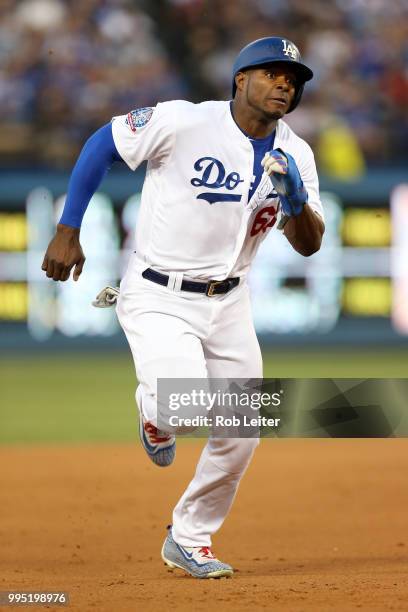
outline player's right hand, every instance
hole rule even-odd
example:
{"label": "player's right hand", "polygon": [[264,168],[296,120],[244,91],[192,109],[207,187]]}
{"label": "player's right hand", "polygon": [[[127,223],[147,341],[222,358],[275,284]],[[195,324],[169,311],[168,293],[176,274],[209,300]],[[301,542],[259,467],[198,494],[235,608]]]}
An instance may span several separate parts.
{"label": "player's right hand", "polygon": [[58,224],[56,234],[49,244],[42,264],[42,270],[46,272],[46,276],[56,281],[64,281],[68,280],[71,270],[75,265],[73,280],[77,281],[82,271],[85,259],[79,239],[79,228],[74,228],[66,225]]}

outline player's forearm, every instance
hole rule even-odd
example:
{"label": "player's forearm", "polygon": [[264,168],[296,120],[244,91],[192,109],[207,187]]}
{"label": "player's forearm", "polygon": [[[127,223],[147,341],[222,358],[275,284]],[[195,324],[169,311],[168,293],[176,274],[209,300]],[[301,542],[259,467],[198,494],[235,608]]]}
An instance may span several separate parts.
{"label": "player's forearm", "polygon": [[284,227],[284,234],[294,249],[302,255],[307,257],[318,251],[320,248],[324,231],[324,224],[320,216],[314,212],[312,208],[306,204],[301,214],[296,216],[290,217]]}
{"label": "player's forearm", "polygon": [[60,224],[74,228],[79,228],[88,205],[91,199],[113,162],[121,159],[115,147],[112,135],[111,125],[107,124],[101,128],[90,137],[83,148],[72,172],[68,187],[68,191],[63,213],[60,220]]}

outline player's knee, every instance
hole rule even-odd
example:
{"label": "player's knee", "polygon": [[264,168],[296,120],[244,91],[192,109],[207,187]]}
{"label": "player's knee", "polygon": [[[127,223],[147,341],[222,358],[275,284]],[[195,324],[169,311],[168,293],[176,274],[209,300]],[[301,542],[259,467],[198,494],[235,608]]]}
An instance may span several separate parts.
{"label": "player's knee", "polygon": [[254,438],[242,438],[218,439],[214,438],[209,441],[209,450],[211,454],[211,459],[214,464],[225,472],[232,473],[240,473],[244,471],[250,462],[254,452],[259,443],[259,437]]}

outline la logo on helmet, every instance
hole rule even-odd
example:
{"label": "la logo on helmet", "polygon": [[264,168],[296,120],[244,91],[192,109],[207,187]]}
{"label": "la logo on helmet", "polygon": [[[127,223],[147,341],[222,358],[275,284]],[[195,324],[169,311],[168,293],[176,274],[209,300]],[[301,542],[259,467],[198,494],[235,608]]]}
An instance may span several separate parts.
{"label": "la logo on helmet", "polygon": [[298,50],[294,45],[289,43],[286,39],[282,39],[283,47],[283,51],[286,56],[291,56],[292,60],[296,60],[299,54]]}

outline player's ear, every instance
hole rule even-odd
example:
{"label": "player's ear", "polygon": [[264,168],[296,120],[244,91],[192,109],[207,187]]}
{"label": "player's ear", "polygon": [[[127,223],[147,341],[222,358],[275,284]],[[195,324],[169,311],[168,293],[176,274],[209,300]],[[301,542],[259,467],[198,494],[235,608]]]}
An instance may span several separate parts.
{"label": "player's ear", "polygon": [[238,72],[235,77],[235,82],[237,90],[238,91],[243,91],[247,77],[247,73],[245,72]]}

